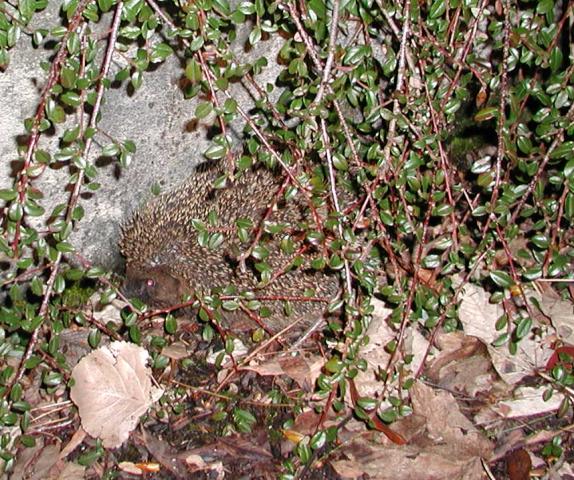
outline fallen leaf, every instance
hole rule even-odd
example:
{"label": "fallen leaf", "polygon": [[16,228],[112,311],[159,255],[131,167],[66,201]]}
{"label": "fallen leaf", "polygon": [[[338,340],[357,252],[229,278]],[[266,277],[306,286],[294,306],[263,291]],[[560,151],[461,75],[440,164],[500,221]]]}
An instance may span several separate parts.
{"label": "fallen leaf", "polygon": [[135,428],[140,418],[163,393],[161,389],[152,386],[151,377],[151,370],[147,365],[149,354],[144,348],[125,342],[113,342],[108,345],[100,348],[85,356],[71,372],[75,383],[71,389],[71,398],[78,408],[84,430],[90,435],[101,439],[105,448],[115,448],[121,445]]}
{"label": "fallen leaf", "polygon": [[[385,307],[382,301],[373,298],[372,303],[374,308],[372,319],[367,331],[370,343],[361,349],[361,356],[367,363],[367,368],[364,372],[360,372],[354,380],[358,391],[361,396],[375,397],[379,393],[381,386],[379,375],[381,369],[385,369],[389,362],[391,355],[386,348],[389,343],[398,337],[398,331],[390,326],[387,320],[393,311]],[[408,328],[404,332],[403,347],[404,355],[412,355],[412,360],[409,365],[410,369],[414,372],[418,370],[428,346],[428,342],[416,329]],[[398,378],[393,387],[399,389]]]}
{"label": "fallen leaf", "polygon": [[180,360],[189,357],[189,353],[186,345],[182,342],[175,342],[163,348],[161,353],[168,358],[175,360]]}
{"label": "fallen leaf", "polygon": [[320,374],[325,360],[319,356],[310,356],[306,357],[300,356],[294,357],[277,357],[269,361],[256,365],[249,365],[240,369],[245,370],[253,371],[263,376],[269,376],[286,375],[295,381],[303,390],[308,392],[312,390],[316,380]]}
{"label": "fallen leaf", "polygon": [[182,460],[178,456],[178,454],[175,450],[166,440],[155,435],[152,435],[144,429],[142,437],[141,437],[144,445],[157,462],[161,464],[172,477],[178,479],[184,479],[188,478],[187,472]]}
{"label": "fallen leaf", "polygon": [[461,458],[481,457],[487,459],[492,455],[493,447],[492,443],[461,413],[457,403],[452,394],[442,391],[437,391],[417,381],[410,390],[414,413],[426,418],[427,435],[432,441],[448,445],[453,455],[457,455]]}
{"label": "fallen leaf", "polygon": [[544,370],[546,365],[554,352],[551,343],[543,341],[529,336],[522,339],[518,345],[516,353],[512,354],[509,350],[507,345],[503,345],[499,347],[488,346],[488,350],[494,367],[502,379],[509,385],[514,385],[520,382],[524,377],[533,375],[539,370]]}
{"label": "fallen leaf", "polygon": [[499,415],[506,418],[526,417],[539,414],[552,412],[558,409],[563,399],[563,394],[556,391],[548,401],[543,401],[543,394],[547,387],[542,386],[538,387],[520,387],[515,389],[513,399],[501,400],[496,404],[488,407]]}
{"label": "fallen leaf", "polygon": [[489,301],[490,294],[480,287],[472,284],[469,284],[464,286],[464,293],[461,298],[458,313],[465,334],[479,338],[486,344],[492,343],[500,334],[495,328],[496,321],[503,315],[504,311],[501,305],[497,304],[491,304]]}
{"label": "fallen leaf", "polygon": [[50,476],[50,480],[84,480],[85,478],[86,467],[75,463],[69,462],[65,462],[62,469],[57,476]]}
{"label": "fallen leaf", "polygon": [[556,298],[555,294],[548,292],[544,292],[540,301],[541,310],[550,318],[552,324],[556,330],[557,334],[563,342],[574,344],[574,306],[572,302],[563,300],[560,298]]}
{"label": "fallen leaf", "polygon": [[[451,445],[440,445],[424,448],[416,446],[402,446],[388,445],[383,448],[375,448],[371,446],[366,446],[363,442],[360,446],[361,450],[360,455],[353,455],[351,459],[354,465],[363,469],[370,479],[377,480],[411,480],[415,479],[434,480],[483,480],[483,470],[479,457],[458,456],[458,452],[452,450]],[[346,448],[346,453],[352,450],[350,446]]]}
{"label": "fallen leaf", "polygon": [[461,332],[453,332],[438,335],[437,342],[440,351],[425,372],[432,381],[447,390],[461,392],[473,397],[478,393],[490,391],[496,376],[491,367],[491,360],[483,343],[475,337],[466,335]]}
{"label": "fallen leaf", "polygon": [[530,476],[530,471],[532,467],[532,463],[529,455],[527,451],[523,449],[519,449],[510,453],[506,459],[507,465],[507,471],[510,480],[529,480]]}
{"label": "fallen leaf", "polygon": [[60,451],[60,443],[44,445],[44,441],[39,440],[34,447],[28,448],[22,448],[17,455],[15,464],[12,472],[10,478],[14,480],[42,480],[48,478],[48,473],[58,460],[58,454]]}

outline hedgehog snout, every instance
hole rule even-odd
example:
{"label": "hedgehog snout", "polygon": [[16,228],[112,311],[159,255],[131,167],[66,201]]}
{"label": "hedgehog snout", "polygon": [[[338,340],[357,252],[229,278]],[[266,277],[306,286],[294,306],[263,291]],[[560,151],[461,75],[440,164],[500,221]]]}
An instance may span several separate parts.
{"label": "hedgehog snout", "polygon": [[146,268],[140,267],[132,267],[128,265],[126,272],[126,279],[121,290],[129,298],[137,298],[152,306],[158,306],[167,307],[175,305],[181,302],[182,297],[185,293],[184,284],[170,272],[166,266]]}

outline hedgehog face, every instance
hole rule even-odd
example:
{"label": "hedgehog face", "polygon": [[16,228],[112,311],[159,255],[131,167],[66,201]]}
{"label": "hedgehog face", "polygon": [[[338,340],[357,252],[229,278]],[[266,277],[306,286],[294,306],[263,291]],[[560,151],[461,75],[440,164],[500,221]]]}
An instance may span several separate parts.
{"label": "hedgehog face", "polygon": [[138,298],[150,306],[162,308],[173,306],[182,302],[182,297],[187,293],[189,293],[185,287],[185,283],[170,271],[168,267],[164,266],[148,267],[140,265],[128,265],[126,272],[126,278],[122,290],[126,296]]}

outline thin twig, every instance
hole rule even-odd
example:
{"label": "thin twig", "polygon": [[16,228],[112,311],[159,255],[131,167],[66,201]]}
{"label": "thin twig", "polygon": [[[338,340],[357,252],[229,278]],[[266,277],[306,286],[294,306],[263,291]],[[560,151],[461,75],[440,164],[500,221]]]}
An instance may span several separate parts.
{"label": "thin twig", "polygon": [[320,86],[316,97],[313,103],[316,104],[320,104],[325,90],[325,86],[328,84],[330,77],[334,59],[336,44],[338,29],[340,0],[334,0],[332,4],[332,12],[330,22],[330,32],[328,50],[328,56],[326,61]]}
{"label": "thin twig", "polygon": [[[403,9],[403,15],[404,21],[401,36],[395,91],[398,93],[402,92],[405,73],[405,58],[407,46],[407,42],[410,34],[410,0],[406,0]],[[389,124],[386,144],[383,150],[383,163],[380,167],[383,171],[387,170],[390,164],[390,155],[391,149],[395,142],[396,128],[396,124],[397,118],[400,112],[400,106],[399,101],[396,97],[393,102],[393,116]]]}
{"label": "thin twig", "polygon": [[[121,1],[116,7],[105,57],[102,65],[100,79],[98,85],[96,99],[89,125],[92,128],[96,128],[102,99],[105,87],[104,80],[108,73],[119,29],[123,4]],[[47,317],[49,301],[53,291],[55,281],[59,272],[62,257],[62,253],[58,252],[56,259],[53,263],[52,271],[48,280],[38,315],[44,319]],[[32,333],[27,345],[26,350],[20,362],[18,370],[10,383],[8,390],[9,391],[20,381],[26,368],[25,366],[35,350],[41,328],[41,324]],[[67,206],[66,221],[68,222],[72,221],[72,215],[78,201],[81,187],[84,177],[84,172],[80,170]],[[76,29],[82,16],[83,10],[90,1],[86,1],[78,6],[74,18],[78,17],[76,24]],[[88,158],[91,146],[93,141],[91,136],[86,142],[83,154],[84,158]],[[61,63],[67,49],[64,53],[59,61]]]}

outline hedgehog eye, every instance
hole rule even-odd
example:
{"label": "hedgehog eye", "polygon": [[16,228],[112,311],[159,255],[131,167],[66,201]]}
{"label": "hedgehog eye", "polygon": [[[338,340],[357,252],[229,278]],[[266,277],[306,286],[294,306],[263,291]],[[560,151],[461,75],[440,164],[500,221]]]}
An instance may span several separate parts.
{"label": "hedgehog eye", "polygon": [[156,282],[152,279],[150,278],[148,278],[145,283],[147,287],[151,287],[150,288],[154,287]]}

